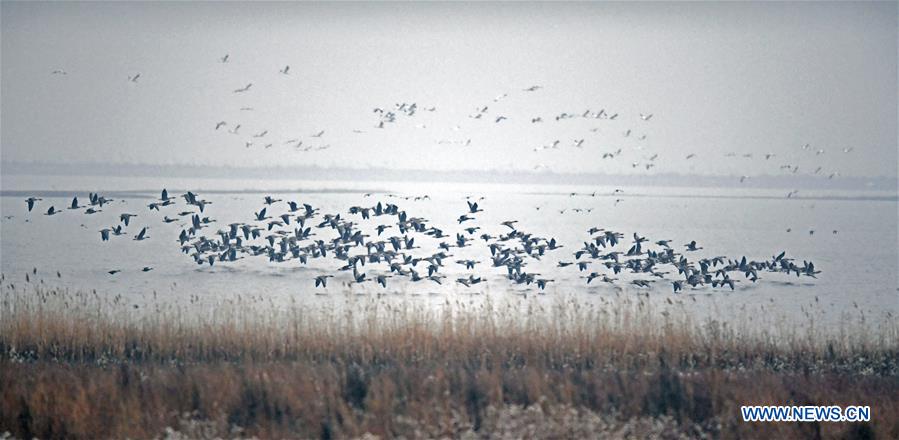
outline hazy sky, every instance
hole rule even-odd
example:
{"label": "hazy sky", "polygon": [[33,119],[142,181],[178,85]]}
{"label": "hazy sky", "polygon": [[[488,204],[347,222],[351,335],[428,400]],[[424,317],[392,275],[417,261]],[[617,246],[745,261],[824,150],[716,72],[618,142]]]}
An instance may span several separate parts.
{"label": "hazy sky", "polygon": [[[781,174],[781,164],[799,165],[802,174],[821,166],[821,174],[897,176],[897,3],[604,3],[554,4],[146,3],[2,3],[2,101],[0,131],[2,161],[65,161],[256,166],[302,164],[448,169],[547,168],[552,170],[621,173]],[[416,101],[420,112],[378,129],[375,108]],[[561,112],[580,114],[587,110],[621,114],[615,121],[578,118],[554,121]],[[297,137],[305,146],[331,145],[328,150],[301,152],[283,143]],[[485,104],[489,109],[481,120],[468,117]],[[558,139],[559,149],[533,151]],[[623,151],[615,159],[602,159],[603,152]],[[254,86],[246,93],[232,93],[250,82]],[[534,93],[521,90],[532,85],[544,86]],[[640,120],[639,113],[654,114],[649,121]],[[217,121],[227,121],[227,127],[215,131]],[[575,139],[584,139],[583,148],[573,147]],[[240,123],[239,135],[226,132]],[[289,76],[278,73],[289,64]],[[324,129],[321,139],[310,135]]]}

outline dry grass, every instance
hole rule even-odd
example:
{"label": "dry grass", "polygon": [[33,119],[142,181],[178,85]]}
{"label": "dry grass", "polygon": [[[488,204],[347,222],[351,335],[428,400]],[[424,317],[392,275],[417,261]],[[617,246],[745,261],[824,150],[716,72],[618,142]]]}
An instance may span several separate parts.
{"label": "dry grass", "polygon": [[[350,437],[368,435],[387,437],[691,437],[899,437],[899,342],[897,328],[849,329],[826,336],[807,331],[776,335],[734,328],[713,321],[697,323],[673,310],[654,310],[639,298],[601,308],[562,298],[543,306],[527,301],[446,302],[437,308],[414,302],[348,298],[345,304],[324,311],[296,305],[281,306],[250,301],[225,304],[204,315],[181,308],[146,307],[142,314],[115,300],[104,300],[92,293],[9,287],[3,286],[0,310],[0,430],[22,438],[221,437]],[[739,406],[747,404],[870,404],[874,421],[866,424],[744,424],[739,419]]]}

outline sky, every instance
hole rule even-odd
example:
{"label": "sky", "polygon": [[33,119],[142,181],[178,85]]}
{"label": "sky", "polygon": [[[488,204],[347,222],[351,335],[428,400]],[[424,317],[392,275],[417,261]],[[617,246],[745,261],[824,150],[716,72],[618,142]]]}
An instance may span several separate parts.
{"label": "sky", "polygon": [[[897,3],[343,3],[145,3],[5,2],[0,3],[0,160],[5,164],[29,161],[255,167],[298,165],[438,170],[550,170],[556,172],[731,175],[800,174],[895,177],[897,173]],[[395,110],[395,104],[415,102],[418,110],[377,128],[380,116],[374,109]],[[601,111],[616,120],[579,116]],[[299,150],[286,141],[303,140]],[[555,119],[565,112],[579,117]],[[252,82],[247,92],[233,92]],[[480,119],[471,118],[487,105]]]}

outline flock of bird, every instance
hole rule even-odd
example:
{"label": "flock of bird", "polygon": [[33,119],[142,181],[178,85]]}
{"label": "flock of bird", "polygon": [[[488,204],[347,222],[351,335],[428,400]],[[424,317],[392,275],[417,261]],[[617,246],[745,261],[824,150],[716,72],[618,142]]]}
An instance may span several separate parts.
{"label": "flock of bird", "polygon": [[[567,126],[565,132],[578,134],[568,139],[553,138],[529,147],[534,154],[544,154],[566,150],[582,150],[594,144],[595,158],[602,160],[620,159],[628,162],[631,168],[648,171],[658,167],[664,159],[680,157],[685,162],[700,160],[701,154],[690,152],[651,151],[647,148],[648,128],[654,117],[654,113],[638,113],[639,118],[606,108],[556,112],[552,114],[518,114],[515,107],[505,102],[518,93],[526,95],[545,90],[540,84],[509,91],[497,95],[489,102],[476,106],[465,121],[460,121],[450,128],[461,136],[449,139],[434,139],[435,144],[468,147],[479,143],[469,135],[461,135],[467,130],[491,125],[502,126],[515,119],[534,126],[551,123],[564,123],[577,120],[588,122],[586,126]],[[260,148],[264,150],[281,147],[303,152],[312,152],[330,149],[332,145],[326,139],[324,129],[311,130],[307,136],[293,135],[280,136],[263,126],[249,127],[238,120],[217,120],[211,126],[213,131],[235,135],[244,148]],[[784,150],[779,154],[771,152],[761,154],[749,152],[726,152],[723,157],[738,160],[759,160],[770,175],[785,174],[796,175],[803,171],[810,175],[830,179],[839,176],[839,172],[825,168],[807,160],[827,154],[827,150],[806,143],[794,152]],[[371,113],[374,117],[371,127],[377,131],[400,125],[401,120],[412,120],[419,115],[436,112],[438,107],[431,105],[422,105],[416,102],[398,102],[391,105],[375,107]],[[253,81],[229,90],[233,95],[251,96],[257,87]],[[251,98],[245,98],[239,109],[239,114],[257,111]],[[278,76],[289,77],[294,74],[289,64],[278,69]],[[129,82],[138,83],[143,74],[139,72],[127,76]],[[226,64],[233,62],[230,53],[217,58],[219,63]],[[741,184],[753,178],[748,174],[738,177]],[[57,69],[52,71],[52,75],[67,75],[68,71]],[[840,150],[844,154],[852,153],[855,147],[845,147]],[[538,162],[534,170],[549,169],[547,165]],[[430,128],[427,123],[416,123],[415,128]],[[369,131],[356,128],[351,132],[361,134]],[[789,192],[787,197],[796,196],[797,190]],[[603,139],[596,138],[603,133]]]}
{"label": "flock of bird", "polygon": [[[374,282],[386,288],[389,278],[403,278],[413,282],[445,283],[445,264],[457,264],[469,274],[454,281],[469,288],[489,279],[487,273],[474,273],[484,267],[501,272],[512,284],[535,284],[541,290],[556,279],[531,270],[529,264],[550,259],[558,270],[576,270],[589,285],[595,280],[613,285],[624,272],[632,285],[643,289],[665,279],[675,292],[706,287],[735,289],[737,282],[757,282],[763,273],[782,273],[813,277],[819,272],[811,262],[798,263],[783,253],[761,260],[722,257],[691,258],[692,254],[703,249],[696,241],[675,245],[669,240],[650,240],[636,233],[628,234],[596,227],[588,229],[588,238],[566,259],[562,244],[552,237],[542,237],[522,229],[514,219],[495,225],[480,224],[481,200],[467,199],[467,208],[459,216],[453,230],[412,215],[392,202],[380,201],[368,206],[352,206],[345,212],[325,213],[311,205],[265,197],[263,206],[244,222],[232,223],[211,233],[216,221],[204,215],[210,202],[189,191],[176,198],[163,189],[160,198],[146,205],[163,222],[183,225],[176,241],[196,265],[228,264],[249,257],[262,257],[273,263],[295,262],[304,266],[312,259],[332,259],[352,283]],[[540,84],[496,95],[492,101],[475,107],[466,120],[451,128],[456,132],[463,131],[462,125],[502,126],[516,119],[533,126],[578,120],[588,122],[589,131],[569,139],[556,138],[532,148],[534,154],[567,149],[585,149],[600,131],[616,133],[630,144],[596,152],[600,160],[636,155],[631,168],[651,170],[659,163],[660,153],[646,153],[643,147],[655,114],[639,113],[639,119],[607,108],[559,112],[548,115],[517,115],[506,101],[513,94],[530,95],[545,89]],[[319,151],[332,147],[325,139],[326,130],[310,130],[309,136],[278,137],[266,127],[248,127],[238,121],[219,120],[210,126],[212,130],[237,136],[245,148],[285,146],[300,151]],[[436,106],[411,102],[401,102],[371,109],[373,130],[385,130],[422,115],[438,111]],[[103,242],[125,235],[137,214],[123,212],[117,216],[120,223],[98,230]],[[112,200],[91,192],[88,205],[81,206],[76,196],[67,210],[82,210],[87,216],[98,213]],[[461,135],[457,138],[437,140],[437,144],[472,146],[473,138]],[[255,91],[253,81],[230,90],[235,95],[250,95]],[[130,235],[135,242],[152,239],[147,225]],[[801,166],[787,162],[778,166],[778,171],[797,174]],[[807,144],[800,148],[808,154],[823,155],[825,150]],[[326,287],[330,274],[316,276],[314,286]],[[753,160],[754,154],[730,152],[724,156]],[[42,200],[31,196],[26,201],[29,213]],[[473,247],[482,247],[483,261],[471,258]],[[756,156],[767,163],[778,156],[774,152]],[[599,124],[626,123],[629,119],[636,123],[629,128]],[[128,81],[137,84],[143,76],[138,72],[128,76]],[[44,215],[55,216],[65,212],[50,206]],[[293,74],[287,64],[277,72],[285,77]],[[481,228],[502,227],[502,232],[491,235]],[[230,53],[217,59],[222,65],[231,62]],[[683,152],[684,160],[696,159],[698,154]],[[572,212],[590,212],[593,208],[572,208]],[[239,112],[253,112],[253,106],[242,106]],[[58,68],[53,75],[67,75],[67,71]],[[422,122],[416,128],[428,128]],[[812,174],[823,172],[820,166]],[[794,189],[786,197],[798,194]]]}
{"label": "flock of bird", "polygon": [[[812,277],[820,273],[810,261],[797,262],[782,252],[768,259],[754,260],[721,256],[691,258],[691,254],[704,248],[694,241],[676,246],[671,240],[651,240],[636,233],[628,234],[599,227],[590,227],[583,245],[565,252],[566,246],[551,237],[539,236],[520,227],[517,220],[508,220],[495,225],[484,224],[480,219],[483,199],[467,198],[454,225],[447,227],[413,215],[394,203],[384,200],[362,206],[351,206],[344,212],[324,212],[306,203],[265,196],[257,210],[246,220],[215,229],[216,220],[206,216],[207,207],[213,203],[190,191],[173,198],[164,188],[159,198],[147,204],[148,214],[165,223],[179,222],[181,229],[177,237],[152,237],[177,243],[196,265],[230,264],[242,259],[257,257],[274,264],[308,265],[310,260],[333,261],[334,272],[314,276],[314,287],[327,287],[328,279],[343,273],[350,284],[373,282],[385,288],[391,278],[404,279],[411,283],[428,282],[444,284],[447,264],[459,265],[467,275],[455,279],[455,283],[467,287],[475,286],[499,274],[515,285],[536,285],[541,291],[556,280],[550,275],[529,270],[530,263],[550,261],[556,271],[576,271],[588,286],[595,280],[610,284],[628,282],[637,288],[649,288],[657,282],[667,282],[676,294],[684,289],[723,288],[734,290],[738,282],[758,282],[767,272]],[[128,230],[142,214],[117,212],[118,224],[98,230],[103,242],[128,234]],[[67,210],[89,215],[100,213],[113,200],[91,192],[88,205],[81,205],[75,196]],[[135,226],[133,241],[149,240],[149,226]],[[29,213],[41,202],[41,198],[30,197],[25,200]],[[44,215],[57,216],[65,212],[49,205]],[[483,231],[498,228],[503,232],[491,234]],[[112,269],[107,272],[113,276],[122,270]],[[143,273],[154,269],[149,266],[143,266]]]}

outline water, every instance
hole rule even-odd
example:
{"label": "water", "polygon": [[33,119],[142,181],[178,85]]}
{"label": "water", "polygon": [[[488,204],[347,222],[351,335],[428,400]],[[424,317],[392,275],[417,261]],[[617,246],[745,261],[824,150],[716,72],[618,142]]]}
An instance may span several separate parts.
{"label": "water", "polygon": [[[897,203],[894,195],[859,193],[803,193],[804,199],[786,199],[782,190],[734,190],[699,188],[621,188],[623,193],[613,194],[614,188],[541,186],[275,181],[119,179],[55,178],[4,180],[0,229],[0,267],[9,282],[24,285],[25,275],[37,267],[36,282],[77,290],[96,290],[99,295],[119,295],[139,306],[153,298],[170,306],[213,307],[237,296],[262,298],[269,304],[300,303],[318,306],[339,302],[346,294],[437,304],[457,298],[514,297],[546,302],[558,297],[574,297],[587,302],[649,294],[646,301],[680,307],[700,319],[745,320],[788,326],[812,316],[817,323],[837,326],[848,318],[874,325],[894,321],[899,309],[897,282]],[[446,276],[442,284],[392,277],[386,289],[372,283],[350,284],[351,274],[335,270],[346,263],[332,258],[272,263],[264,256],[244,258],[236,262],[200,266],[182,252],[176,237],[189,219],[176,213],[190,209],[179,196],[177,205],[150,212],[146,205],[160,196],[156,189],[166,185],[172,195],[182,194],[175,188],[191,188],[211,203],[204,214],[216,221],[201,232],[210,238],[233,222],[249,222],[264,205],[263,195],[306,203],[326,212],[353,220],[370,239],[377,239],[376,224],[392,225],[380,239],[397,234],[394,216],[373,217],[367,221],[347,213],[349,207],[393,202],[412,217],[422,217],[449,236],[439,239],[414,233],[417,249],[405,252],[421,258],[436,253],[438,242],[454,243],[456,231],[474,239],[472,247],[452,248],[439,273]],[[592,237],[586,231],[594,226],[620,232],[626,236],[616,250],[627,251],[634,231],[653,241],[668,238],[679,253],[685,244],[695,239],[704,250],[686,253],[690,260],[718,256],[764,260],[785,250],[788,257],[813,261],[820,273],[817,278],[764,272],[756,284],[733,272],[737,290],[705,287],[674,295],[670,280],[678,278],[674,267],[663,266],[667,279],[622,273],[614,286],[595,280],[588,286],[582,277],[591,271],[612,274],[598,263],[581,273],[576,266],[557,268],[557,261],[576,261],[572,254]],[[505,278],[505,268],[490,267],[490,250],[479,236],[484,233],[496,236],[510,231],[500,222],[518,219],[517,229],[557,240],[564,248],[548,252],[540,261],[529,259],[525,271],[553,280],[543,292],[534,285],[516,285]],[[76,192],[82,205],[87,203],[87,190],[97,189],[116,200],[95,215],[66,209]],[[102,243],[98,230],[118,224],[121,212],[138,214],[125,234]],[[455,220],[467,212],[466,196],[475,196],[484,210],[462,226],[481,228],[471,236]],[[487,282],[468,288],[454,281],[472,274],[486,278]],[[312,287],[315,275],[335,274],[326,289]],[[42,196],[43,200],[28,214],[24,194]],[[656,280],[649,289],[640,289],[629,282],[636,278]],[[332,230],[313,228],[315,240],[335,237]],[[363,267],[370,276],[387,272],[386,264]],[[463,258],[481,261],[472,271],[454,262]],[[131,239],[145,225],[151,238],[138,242]],[[285,202],[269,207],[269,216],[288,211]],[[65,212],[54,216],[42,215],[51,204]],[[165,225],[164,215],[183,220]],[[426,261],[414,268],[426,275]]]}

